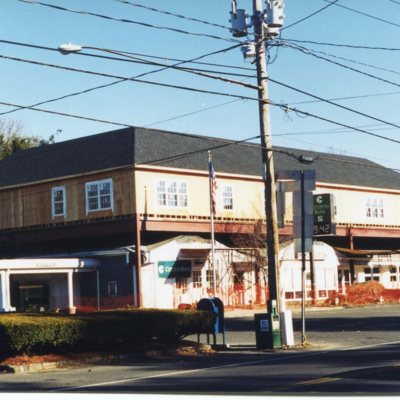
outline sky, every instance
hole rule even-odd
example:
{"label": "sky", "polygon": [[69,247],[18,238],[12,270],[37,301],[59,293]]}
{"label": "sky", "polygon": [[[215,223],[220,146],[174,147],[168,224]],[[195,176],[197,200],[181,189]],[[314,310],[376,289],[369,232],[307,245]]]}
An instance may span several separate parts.
{"label": "sky", "polygon": [[[143,64],[143,60],[168,65],[198,59],[181,65],[216,77],[256,85],[255,63],[244,59],[239,43],[253,39],[253,28],[249,27],[247,37],[234,38],[229,29],[231,0],[4,0],[0,0],[0,120],[7,123],[15,121],[22,125],[24,134],[47,138],[54,133],[58,142],[118,129],[127,125],[237,140],[255,137],[260,134],[257,90],[240,85],[170,68],[160,70],[163,66]],[[399,171],[400,129],[400,0],[286,0],[284,25],[278,38],[268,43],[268,59],[270,118],[273,146],[278,146],[365,158]],[[86,46],[81,54],[62,55],[55,49],[64,42]],[[252,0],[237,0],[238,7],[252,14]],[[41,111],[20,108],[41,103]],[[130,52],[130,58],[110,52]],[[141,75],[141,82],[124,80]]]}

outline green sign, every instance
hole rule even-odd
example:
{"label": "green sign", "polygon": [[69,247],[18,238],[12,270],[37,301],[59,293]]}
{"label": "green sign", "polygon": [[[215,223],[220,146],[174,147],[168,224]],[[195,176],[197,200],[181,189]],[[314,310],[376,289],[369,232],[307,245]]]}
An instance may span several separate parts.
{"label": "green sign", "polygon": [[317,194],[313,196],[314,220],[314,236],[336,234],[336,224],[333,223],[334,210],[334,206],[333,195],[329,193],[325,194]]}
{"label": "green sign", "polygon": [[158,278],[168,278],[187,277],[191,277],[191,260],[177,260],[173,261],[158,261]]}

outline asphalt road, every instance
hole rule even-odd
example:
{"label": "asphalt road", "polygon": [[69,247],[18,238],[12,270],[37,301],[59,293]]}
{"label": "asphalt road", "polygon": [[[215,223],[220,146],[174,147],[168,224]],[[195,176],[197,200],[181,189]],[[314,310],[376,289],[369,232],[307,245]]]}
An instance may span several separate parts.
{"label": "asphalt road", "polygon": [[[214,355],[181,357],[177,359],[131,360],[105,365],[88,365],[78,368],[41,373],[0,375],[0,390],[4,392],[39,392],[51,394],[80,393],[91,394],[95,393],[164,394],[176,394],[275,395],[315,394],[354,395],[389,394],[398,396],[400,391],[400,305],[390,306],[377,306],[354,309],[320,310],[308,310],[306,317],[307,346],[303,348],[279,349],[256,351],[253,312],[237,312],[227,313],[227,324],[226,340],[231,347]],[[294,311],[293,318],[296,339],[300,339],[301,323],[300,313]]]}

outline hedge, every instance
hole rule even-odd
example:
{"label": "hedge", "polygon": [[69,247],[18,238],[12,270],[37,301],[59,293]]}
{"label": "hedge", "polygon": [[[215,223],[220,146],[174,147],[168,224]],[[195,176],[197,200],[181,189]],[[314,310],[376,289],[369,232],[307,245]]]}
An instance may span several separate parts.
{"label": "hedge", "polygon": [[138,309],[134,310],[127,310],[107,311],[96,313],[69,315],[25,314],[0,314],[0,357],[22,354],[43,354],[47,352],[61,353],[67,351],[94,351],[104,350],[131,351],[142,348],[150,343],[165,343],[174,344],[187,335],[205,332],[209,331],[215,320],[215,315],[207,311],[185,310],[151,310]]}

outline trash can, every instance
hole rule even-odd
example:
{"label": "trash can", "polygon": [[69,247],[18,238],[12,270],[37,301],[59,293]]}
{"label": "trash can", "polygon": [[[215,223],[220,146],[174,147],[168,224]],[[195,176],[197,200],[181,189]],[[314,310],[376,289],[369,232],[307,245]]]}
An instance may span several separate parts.
{"label": "trash can", "polygon": [[276,307],[272,306],[271,313],[262,313],[254,315],[255,321],[256,347],[258,349],[269,349],[278,348],[282,346],[281,332],[280,325],[280,319]]}

